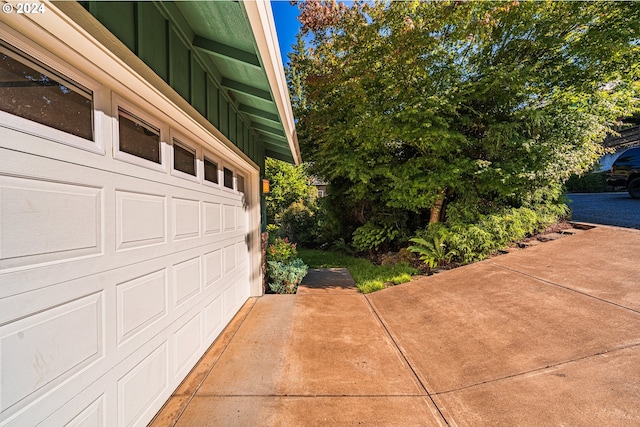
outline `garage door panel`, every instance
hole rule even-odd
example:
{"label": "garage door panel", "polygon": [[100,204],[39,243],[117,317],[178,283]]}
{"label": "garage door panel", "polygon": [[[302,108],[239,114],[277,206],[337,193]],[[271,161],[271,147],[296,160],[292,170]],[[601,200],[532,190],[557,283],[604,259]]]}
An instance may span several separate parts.
{"label": "garage door panel", "polygon": [[201,277],[200,256],[192,259],[173,265],[173,282],[172,282],[174,298],[174,307],[178,307],[197,295],[201,289]]}
{"label": "garage door panel", "polygon": [[68,378],[79,375],[83,369],[104,355],[103,337],[104,331],[103,293],[95,293],[26,317],[0,327],[0,367],[2,374],[0,378],[0,412],[4,412],[13,405],[43,389],[51,389]]}
{"label": "garage door panel", "polygon": [[248,263],[249,258],[248,255],[248,250],[249,250],[248,246],[246,242],[239,242],[237,243],[236,244],[236,256],[237,262],[239,267],[246,267]]}
{"label": "garage door panel", "polygon": [[168,389],[168,346],[165,342],[154,350],[132,369],[125,374],[117,381],[118,393],[118,424],[124,426],[132,425],[143,416],[152,403]]}
{"label": "garage door panel", "polygon": [[228,232],[236,230],[236,221],[235,206],[226,204],[223,207],[223,214],[224,222],[223,220],[224,228],[224,232]]}
{"label": "garage door panel", "polygon": [[64,425],[68,427],[101,427],[106,425],[105,420],[105,396],[104,394],[94,401],[71,420]]}
{"label": "garage door panel", "polygon": [[8,269],[53,261],[58,261],[101,253],[101,242],[102,190],[98,188],[18,177],[0,176],[0,269]]}
{"label": "garage door panel", "polygon": [[218,249],[213,251],[209,252],[204,255],[204,266],[205,282],[204,284],[205,288],[211,286],[217,282],[222,276],[222,249]]}
{"label": "garage door panel", "polygon": [[213,235],[218,234],[222,231],[221,220],[221,211],[222,203],[210,202],[203,202],[204,231],[204,235]]}
{"label": "garage door panel", "polygon": [[225,247],[223,251],[223,255],[224,255],[223,259],[224,273],[226,275],[232,272],[236,268],[237,264],[236,244],[232,243]]}
{"label": "garage door panel", "polygon": [[239,231],[246,231],[247,217],[248,214],[246,209],[242,206],[236,206],[236,229]]}
{"label": "garage door panel", "polygon": [[116,227],[117,245],[116,250],[120,250],[166,243],[167,239],[166,230],[166,197],[159,194],[146,194],[129,192],[118,190],[116,194]]}
{"label": "garage door panel", "polygon": [[168,281],[167,268],[163,269],[117,285],[117,335],[118,345],[121,345],[137,334],[141,333],[168,314]]}
{"label": "garage door panel", "polygon": [[202,335],[201,312],[199,312],[190,319],[181,327],[176,331],[173,337],[174,366],[173,373],[175,378],[183,378],[197,361],[201,355],[199,351],[202,345]]}
{"label": "garage door panel", "polygon": [[230,281],[225,289],[223,293],[223,301],[225,313],[225,318],[231,317],[236,310],[237,302],[237,296],[236,281]]}
{"label": "garage door panel", "polygon": [[[108,403],[111,399],[111,393],[115,397],[115,393],[110,390],[105,390],[103,385],[101,388],[97,382],[87,387],[82,394],[68,402],[56,411],[43,420],[41,411],[28,411],[13,424],[19,425],[41,425],[45,426],[62,425],[66,427],[99,427],[116,425],[116,421],[115,417],[116,409],[111,410]],[[111,413],[115,414],[112,418]]]}
{"label": "garage door panel", "polygon": [[173,198],[171,199],[172,206],[173,240],[180,240],[200,237],[200,210],[200,202],[196,200]]}
{"label": "garage door panel", "polygon": [[207,342],[212,342],[215,337],[221,332],[224,326],[223,319],[223,298],[221,294],[218,294],[204,309],[205,338]]}

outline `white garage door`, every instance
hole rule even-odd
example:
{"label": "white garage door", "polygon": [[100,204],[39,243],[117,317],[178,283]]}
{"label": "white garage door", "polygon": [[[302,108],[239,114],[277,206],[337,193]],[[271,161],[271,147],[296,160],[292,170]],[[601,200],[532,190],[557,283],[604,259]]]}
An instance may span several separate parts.
{"label": "white garage door", "polygon": [[90,79],[75,69],[63,70],[3,45],[0,59],[0,425],[139,425],[148,422],[251,293],[251,201],[248,192],[252,168],[216,141],[202,139],[182,124],[172,121],[174,105],[149,105],[127,93],[117,93],[110,87]]}

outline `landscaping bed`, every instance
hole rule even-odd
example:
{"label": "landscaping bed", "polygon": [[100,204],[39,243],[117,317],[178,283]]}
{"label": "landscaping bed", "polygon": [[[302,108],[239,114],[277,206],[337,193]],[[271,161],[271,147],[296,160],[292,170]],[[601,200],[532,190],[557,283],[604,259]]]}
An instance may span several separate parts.
{"label": "landscaping bed", "polygon": [[[354,279],[359,290],[364,293],[369,293],[389,287],[408,282],[417,277],[435,274],[439,272],[453,269],[467,264],[456,262],[444,263],[436,267],[431,268],[420,260],[416,255],[404,249],[399,252],[389,252],[366,258],[352,256],[332,251],[298,248],[298,256],[311,268],[347,268]],[[504,248],[494,252],[488,257],[493,257],[521,250],[561,238],[579,233],[592,227],[565,221],[561,221],[546,228],[542,231],[515,242]]]}

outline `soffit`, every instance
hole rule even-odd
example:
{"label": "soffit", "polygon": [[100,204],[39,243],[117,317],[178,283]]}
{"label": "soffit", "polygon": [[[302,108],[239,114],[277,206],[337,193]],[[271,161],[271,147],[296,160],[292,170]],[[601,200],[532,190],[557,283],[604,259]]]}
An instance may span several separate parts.
{"label": "soffit", "polygon": [[272,86],[265,70],[267,66],[283,68],[281,64],[273,64],[273,58],[263,58],[257,45],[256,36],[242,4],[234,1],[180,1],[173,3],[190,27],[193,47],[215,65],[221,87],[230,94],[238,109],[263,143],[268,156],[274,153],[281,159],[294,163],[299,157],[299,152],[294,153],[291,147],[297,147],[297,142],[293,142],[295,135],[285,129],[283,118],[276,103],[276,96],[282,96],[281,92]]}

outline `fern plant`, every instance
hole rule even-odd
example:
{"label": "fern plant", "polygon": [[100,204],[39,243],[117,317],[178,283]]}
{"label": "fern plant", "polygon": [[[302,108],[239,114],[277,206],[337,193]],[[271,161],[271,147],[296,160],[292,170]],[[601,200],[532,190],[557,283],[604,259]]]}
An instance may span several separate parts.
{"label": "fern plant", "polygon": [[431,268],[434,268],[445,263],[450,261],[455,254],[453,251],[448,250],[447,246],[445,233],[440,232],[433,235],[431,241],[418,237],[410,239],[410,241],[417,244],[408,247],[409,250],[417,254],[422,261]]}

